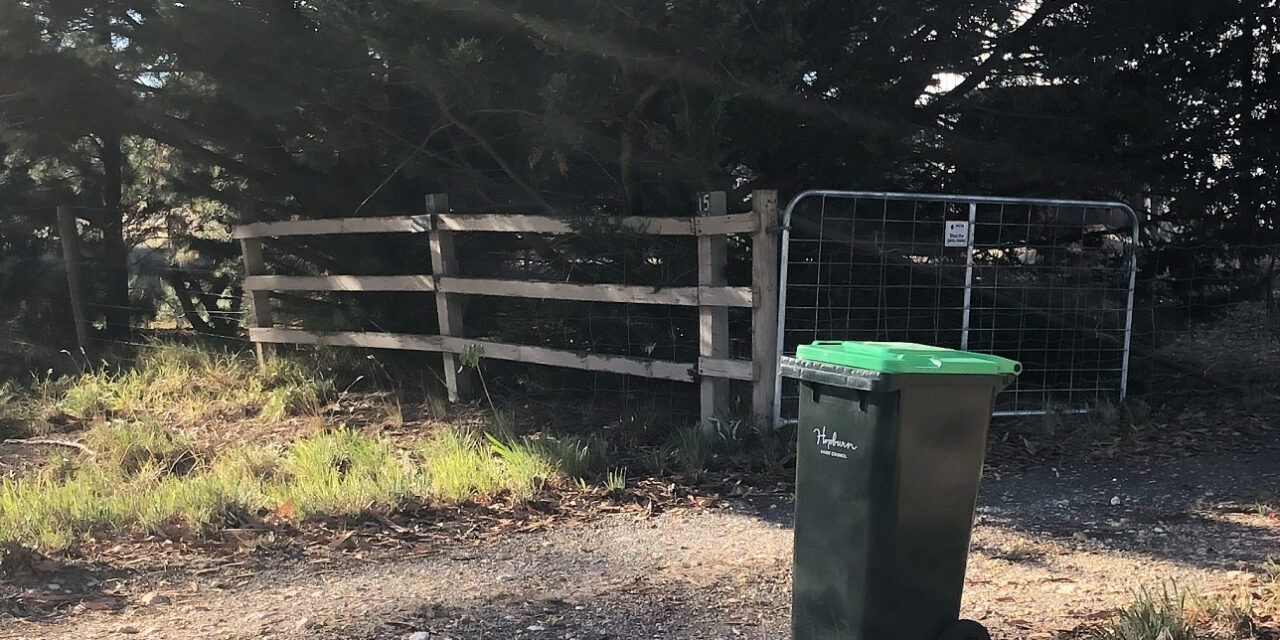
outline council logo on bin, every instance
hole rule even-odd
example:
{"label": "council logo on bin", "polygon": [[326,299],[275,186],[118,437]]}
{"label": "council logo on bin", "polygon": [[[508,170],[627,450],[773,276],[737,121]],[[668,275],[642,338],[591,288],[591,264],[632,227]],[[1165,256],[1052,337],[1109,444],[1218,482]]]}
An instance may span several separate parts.
{"label": "council logo on bin", "polygon": [[833,430],[830,436],[827,435],[827,429],[824,425],[823,427],[812,429],[821,454],[837,458],[846,459],[849,457],[847,451],[854,451],[858,449],[858,445],[848,441],[840,440],[838,436],[838,431]]}

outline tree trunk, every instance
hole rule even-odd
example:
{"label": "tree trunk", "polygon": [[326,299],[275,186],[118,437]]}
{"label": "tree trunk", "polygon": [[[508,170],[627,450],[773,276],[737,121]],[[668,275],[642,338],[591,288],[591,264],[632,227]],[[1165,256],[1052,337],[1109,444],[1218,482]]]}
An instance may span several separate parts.
{"label": "tree trunk", "polygon": [[183,273],[175,269],[166,273],[166,278],[173,289],[182,311],[184,317],[197,333],[208,334],[215,332],[215,328],[200,315],[193,302],[194,295]]}
{"label": "tree trunk", "polygon": [[102,193],[102,227],[104,245],[103,256],[105,262],[100,271],[103,281],[106,329],[108,335],[117,337],[127,335],[130,329],[130,303],[128,287],[128,252],[124,237],[124,213],[121,206],[123,174],[123,162],[120,136],[116,135],[103,135],[101,139],[104,174]]}

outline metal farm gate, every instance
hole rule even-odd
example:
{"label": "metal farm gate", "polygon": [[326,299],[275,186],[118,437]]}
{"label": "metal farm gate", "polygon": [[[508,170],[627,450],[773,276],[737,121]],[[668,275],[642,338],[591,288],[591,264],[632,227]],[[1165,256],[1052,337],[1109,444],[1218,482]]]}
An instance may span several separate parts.
{"label": "metal farm gate", "polygon": [[[779,354],[793,354],[798,344],[829,339],[918,342],[1006,356],[1025,366],[1015,385],[1000,395],[996,415],[1029,415],[1050,412],[1076,413],[1125,397],[1139,229],[1136,214],[1124,203],[903,193],[812,190],[799,194],[787,206],[783,219],[778,336]],[[779,380],[775,397],[776,424],[795,419],[796,393],[793,381]]]}

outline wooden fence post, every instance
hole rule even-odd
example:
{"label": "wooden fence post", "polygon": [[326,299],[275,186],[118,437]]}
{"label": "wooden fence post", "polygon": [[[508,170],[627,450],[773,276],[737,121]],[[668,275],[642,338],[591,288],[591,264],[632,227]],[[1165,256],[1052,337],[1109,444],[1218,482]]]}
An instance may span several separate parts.
{"label": "wooden fence post", "polygon": [[[258,238],[241,238],[240,242],[245,273],[247,277],[266,275],[265,264],[262,247],[262,240]],[[269,328],[273,326],[270,294],[267,290],[248,289],[253,313],[250,319],[250,328]],[[268,347],[260,342],[254,342],[255,355],[260,365],[265,363]]]}
{"label": "wooden fence post", "polygon": [[[705,303],[699,296],[699,331],[700,357],[726,359],[730,356],[729,332],[727,307]],[[726,285],[725,271],[727,264],[727,235],[698,235],[698,283],[700,287]],[[703,375],[700,381],[700,420],[703,430],[709,435],[714,432],[716,419],[726,411],[729,405],[729,383],[727,379]],[[727,215],[727,203],[725,191],[717,191],[698,194],[698,217]]]}
{"label": "wooden fence post", "polygon": [[[428,194],[425,199],[426,212],[430,217],[430,228],[429,237],[433,275],[437,280],[441,277],[461,275],[456,257],[453,232],[441,230],[434,214],[447,214],[449,210],[447,194]],[[443,292],[438,285],[435,296],[439,328],[439,335],[447,337],[464,337],[463,313],[461,296]],[[441,353],[449,402],[469,401],[473,396],[470,375],[460,375],[458,359],[454,353],[446,350]]]}
{"label": "wooden fence post", "polygon": [[69,295],[77,342],[82,353],[87,353],[89,346],[89,326],[86,316],[83,296],[84,291],[81,279],[80,264],[81,258],[78,229],[74,213],[70,206],[57,206],[57,219],[64,260],[64,267],[69,288]]}
{"label": "wooden fence post", "polygon": [[774,411],[773,405],[775,384],[778,373],[777,331],[779,271],[779,216],[777,191],[772,190],[755,190],[752,194],[752,208],[758,222],[752,240],[752,281],[753,303],[752,334],[752,356],[754,375],[752,398],[752,411],[756,420],[772,422]]}

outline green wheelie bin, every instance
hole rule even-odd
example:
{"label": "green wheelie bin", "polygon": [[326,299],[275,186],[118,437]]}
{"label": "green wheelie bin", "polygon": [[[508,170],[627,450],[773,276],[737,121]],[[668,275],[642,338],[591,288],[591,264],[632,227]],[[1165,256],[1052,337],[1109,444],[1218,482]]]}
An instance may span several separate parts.
{"label": "green wheelie bin", "polygon": [[781,374],[799,381],[800,391],[794,536],[793,640],[989,640],[981,624],[959,618],[968,549],[994,395],[1011,383],[1022,367],[1005,358],[910,343],[821,341],[799,347],[795,358],[783,358]]}

